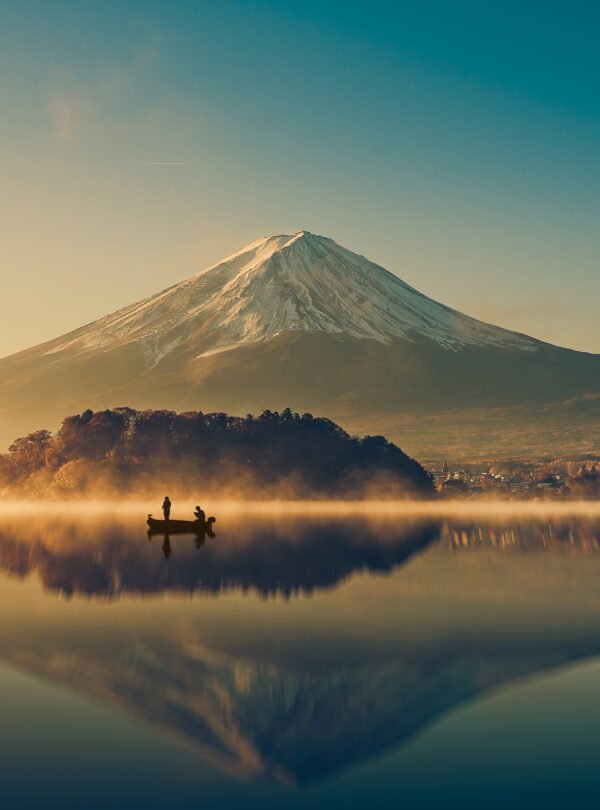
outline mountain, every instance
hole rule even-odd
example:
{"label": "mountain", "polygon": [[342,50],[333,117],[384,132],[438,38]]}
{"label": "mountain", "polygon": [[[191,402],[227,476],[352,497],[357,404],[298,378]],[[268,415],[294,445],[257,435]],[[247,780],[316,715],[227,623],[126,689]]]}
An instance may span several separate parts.
{"label": "mountain", "polygon": [[549,430],[560,432],[560,441],[583,453],[600,414],[600,356],[563,349],[468,317],[423,295],[390,272],[328,239],[305,232],[261,238],[207,269],[159,293],[61,337],[0,361],[0,441],[5,443],[26,431],[55,423],[68,412],[119,405],[242,412],[287,407],[329,415],[351,430],[386,432],[416,454],[452,452],[453,444],[469,450],[487,443],[498,451],[498,442],[515,432],[516,447],[547,440]]}

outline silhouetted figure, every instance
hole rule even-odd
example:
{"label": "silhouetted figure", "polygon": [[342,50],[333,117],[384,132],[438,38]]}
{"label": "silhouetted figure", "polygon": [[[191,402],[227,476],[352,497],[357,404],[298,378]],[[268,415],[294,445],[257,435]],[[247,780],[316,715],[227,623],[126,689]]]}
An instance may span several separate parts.
{"label": "silhouetted figure", "polygon": [[165,558],[169,558],[171,554],[171,544],[169,535],[165,533],[162,548]]}
{"label": "silhouetted figure", "polygon": [[205,513],[198,504],[195,509],[194,514],[195,518],[202,523],[205,523],[206,519]]}
{"label": "silhouetted figure", "polygon": [[162,506],[163,513],[165,521],[168,521],[170,517],[171,506],[171,502],[169,496],[165,496]]}

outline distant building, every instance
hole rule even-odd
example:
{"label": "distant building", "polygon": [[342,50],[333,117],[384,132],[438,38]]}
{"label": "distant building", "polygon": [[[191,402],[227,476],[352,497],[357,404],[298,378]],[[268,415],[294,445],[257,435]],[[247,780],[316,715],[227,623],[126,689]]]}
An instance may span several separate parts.
{"label": "distant building", "polygon": [[446,459],[442,468],[431,473],[436,489],[441,490],[445,481],[449,478],[449,470]]}

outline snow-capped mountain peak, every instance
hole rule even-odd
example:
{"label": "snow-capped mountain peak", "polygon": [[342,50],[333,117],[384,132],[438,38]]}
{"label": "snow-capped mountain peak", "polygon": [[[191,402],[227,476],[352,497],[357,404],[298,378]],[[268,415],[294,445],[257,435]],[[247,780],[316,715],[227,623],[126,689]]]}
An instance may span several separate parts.
{"label": "snow-capped mountain peak", "polygon": [[453,351],[469,346],[499,346],[512,349],[535,350],[539,343],[531,338],[480,322],[436,302],[406,284],[394,274],[324,237],[300,230],[297,234],[262,237],[215,264],[176,285],[140,302],[124,308],[67,336],[52,345],[47,354],[71,350],[106,350],[114,345],[135,341],[144,347],[149,365],[154,365],[183,342],[198,349],[197,358],[245,344],[268,340],[288,332],[318,332],[388,343],[399,337],[410,341],[425,338]]}

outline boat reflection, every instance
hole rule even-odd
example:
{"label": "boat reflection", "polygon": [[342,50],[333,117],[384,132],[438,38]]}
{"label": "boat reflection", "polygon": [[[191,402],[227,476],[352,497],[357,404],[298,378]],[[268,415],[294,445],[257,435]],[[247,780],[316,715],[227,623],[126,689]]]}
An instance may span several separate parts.
{"label": "boat reflection", "polygon": [[165,558],[168,559],[171,555],[171,546],[169,534],[165,534],[164,536],[162,548]]}
{"label": "boat reflection", "polygon": [[[201,529],[195,528],[194,532],[186,531],[179,531],[175,534],[184,535],[193,535],[194,543],[195,548],[199,550],[205,545],[207,536],[213,539],[216,537],[216,533],[213,531],[211,523],[206,523]],[[170,536],[170,532],[162,535],[163,539],[162,548],[163,554],[166,559],[170,558],[172,551]],[[161,532],[151,528],[147,532],[148,541],[152,541],[153,537],[161,534]]]}

